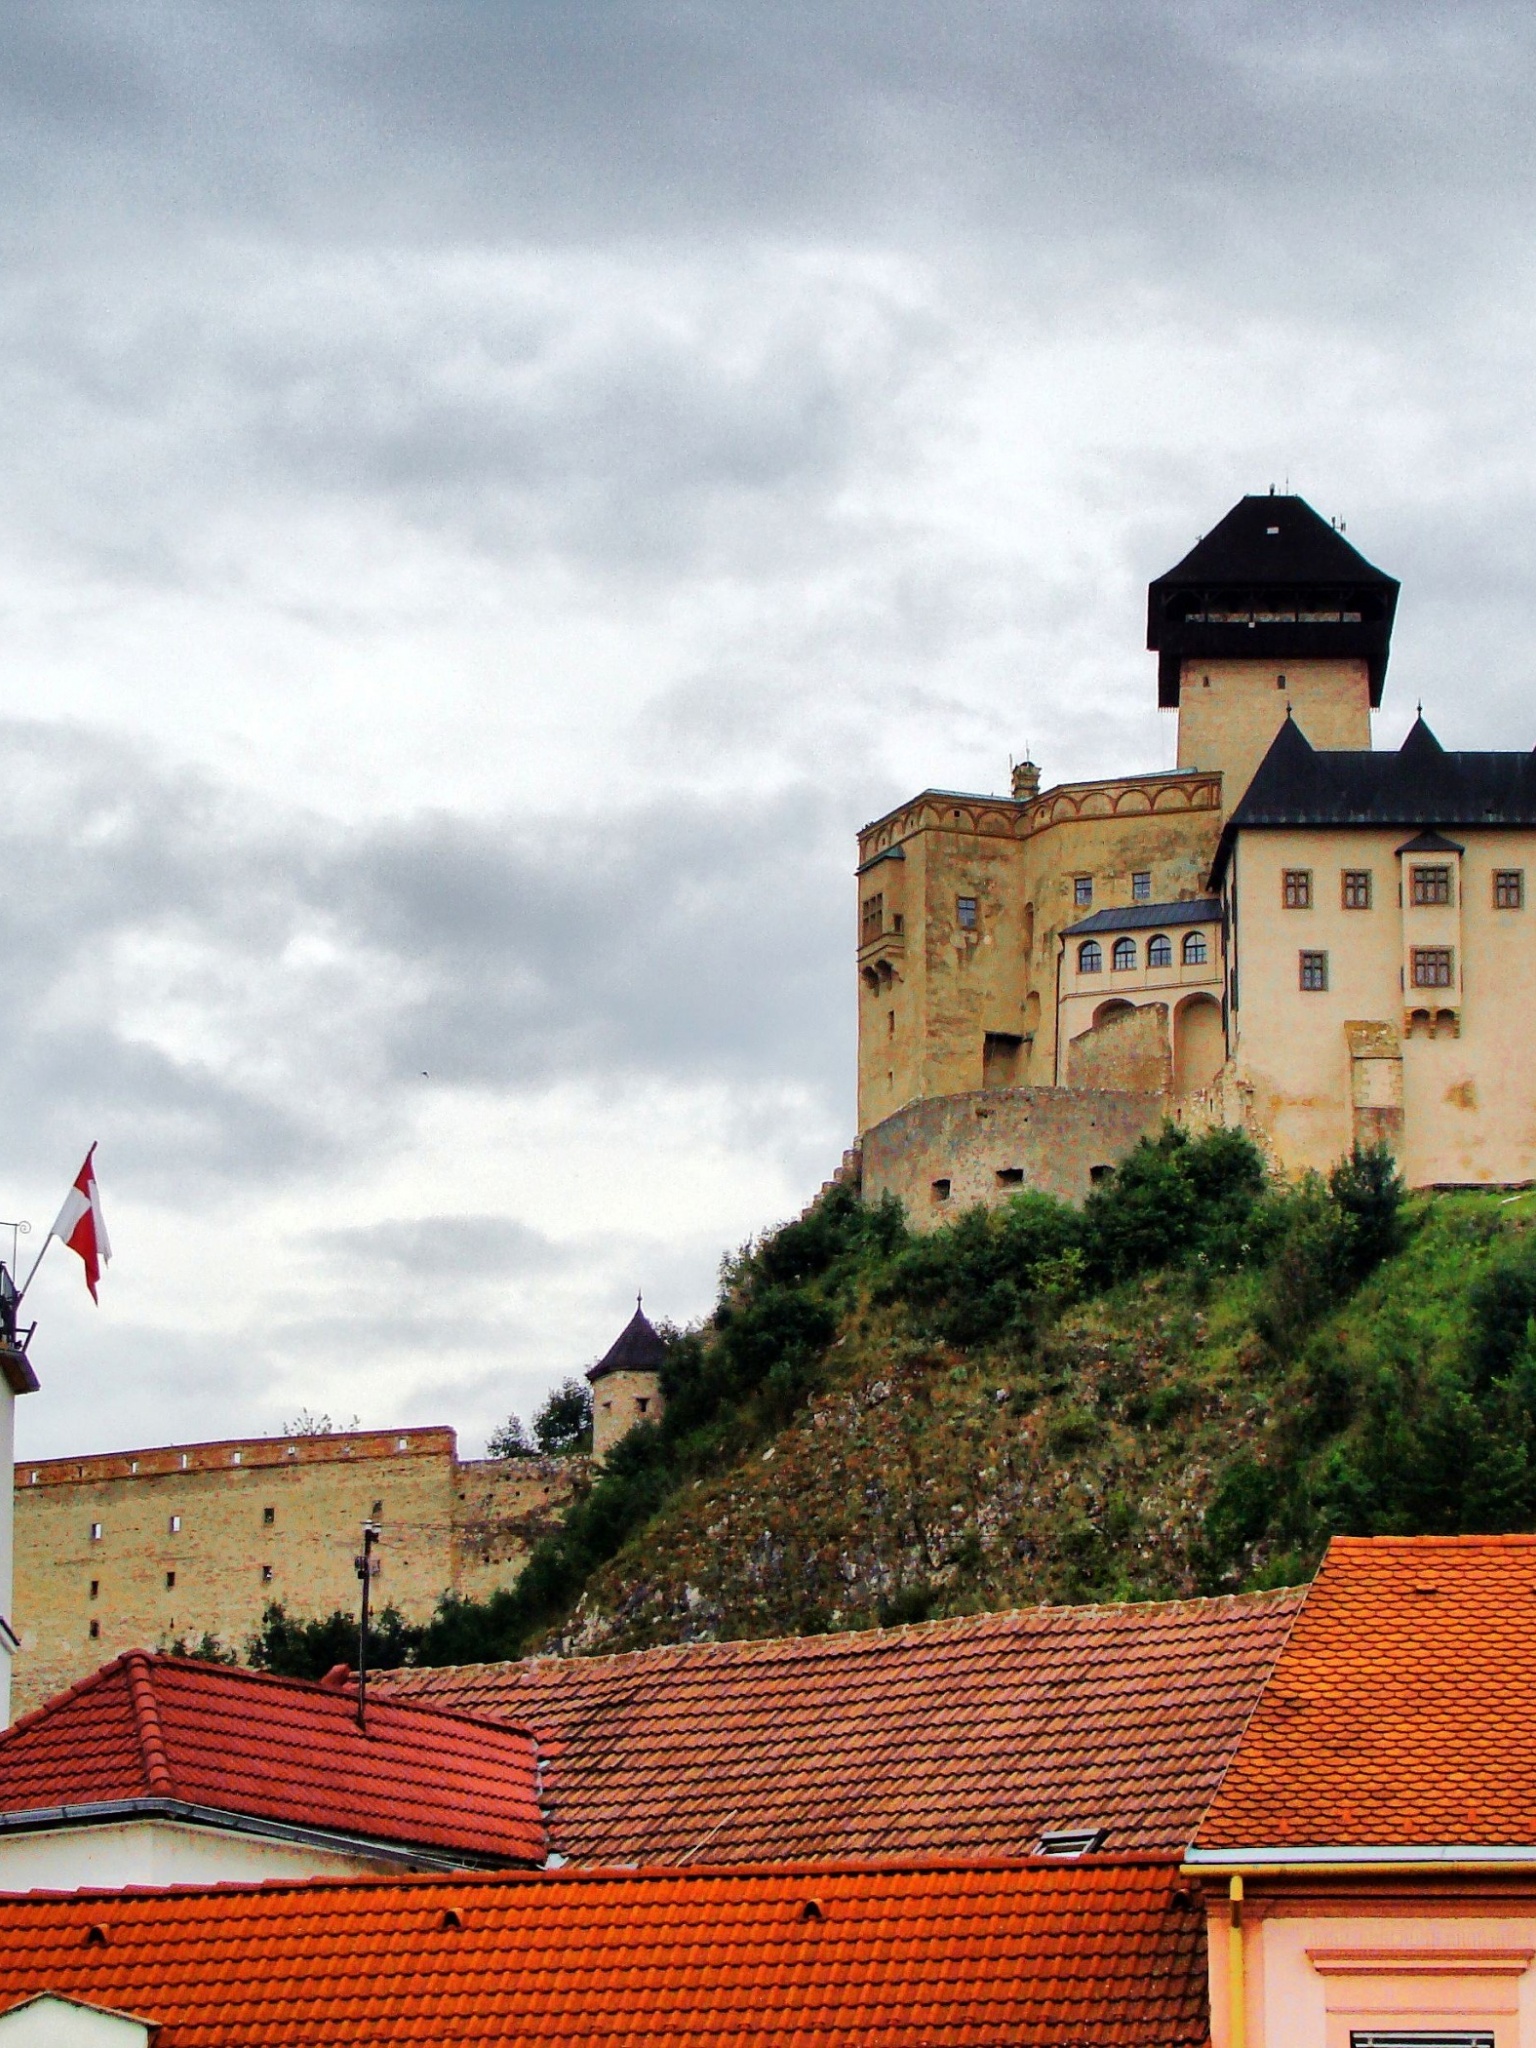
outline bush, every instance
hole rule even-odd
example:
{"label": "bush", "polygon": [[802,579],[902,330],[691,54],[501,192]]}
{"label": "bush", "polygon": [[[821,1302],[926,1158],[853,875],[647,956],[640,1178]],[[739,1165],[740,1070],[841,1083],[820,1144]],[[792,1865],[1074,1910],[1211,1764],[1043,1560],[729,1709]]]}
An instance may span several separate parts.
{"label": "bush", "polygon": [[1081,1288],[1083,1221],[1065,1204],[1041,1193],[1017,1195],[997,1209],[972,1208],[953,1224],[914,1239],[893,1258],[874,1289],[877,1301],[906,1303],[916,1327],[924,1336],[963,1348],[1030,1333],[1077,1295]]}
{"label": "bush", "polygon": [[1083,1213],[1084,1242],[1089,1278],[1109,1285],[1148,1270],[1185,1264],[1198,1257],[1220,1269],[1240,1264],[1250,1252],[1245,1233],[1265,1186],[1264,1162],[1250,1138],[1243,1131],[1218,1129],[1193,1138],[1182,1126],[1167,1124],[1156,1138],[1141,1140],[1116,1170],[1089,1194]]}

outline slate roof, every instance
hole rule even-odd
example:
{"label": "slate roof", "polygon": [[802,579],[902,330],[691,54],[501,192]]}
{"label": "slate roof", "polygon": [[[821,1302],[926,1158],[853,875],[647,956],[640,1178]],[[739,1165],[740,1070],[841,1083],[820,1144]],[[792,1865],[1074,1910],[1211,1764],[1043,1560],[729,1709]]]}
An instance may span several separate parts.
{"label": "slate roof", "polygon": [[82,1824],[126,1807],[143,1816],[187,1812],[211,1825],[256,1821],[480,1863],[543,1862],[546,1851],[532,1736],[503,1718],[485,1723],[422,1703],[370,1700],[366,1736],[356,1726],[354,1693],[229,1667],[132,1651],[0,1732],[0,1833],[38,1825]]}
{"label": "slate roof", "polygon": [[635,1314],[603,1358],[586,1372],[587,1379],[593,1383],[610,1373],[621,1370],[657,1371],[666,1358],[666,1346],[637,1303]]}
{"label": "slate roof", "polygon": [[1528,1857],[1536,1840],[1536,1729],[1530,1708],[1536,1668],[1536,1536],[1335,1539],[1197,1839],[1198,1850],[1339,1845],[1521,1847]]}
{"label": "slate roof", "polygon": [[921,1854],[1016,1855],[1032,1851],[1044,1829],[1105,1826],[1107,1850],[1173,1850],[1187,1843],[1220,1778],[1300,1602],[1295,1591],[1178,1602],[1027,1609],[878,1631],[666,1648],[607,1657],[541,1660],[380,1674],[392,1698],[426,1700],[481,1715],[504,1713],[535,1725],[548,1761],[543,1789],[554,1849],[577,1862],[715,1862]]}
{"label": "slate roof", "polygon": [[1369,562],[1300,496],[1273,494],[1244,497],[1179,563],[1148,586],[1148,647],[1159,652],[1159,703],[1178,705],[1180,662],[1186,658],[1291,658],[1359,656],[1369,661],[1371,704],[1380,704],[1399,584]]}
{"label": "slate roof", "polygon": [[304,2048],[341,2040],[360,2048],[504,2048],[779,2048],[1202,2048],[1208,2041],[1203,1918],[1171,1859],[1086,1859],[1078,1863],[879,1865],[376,1881],[10,1898],[0,1914],[0,2010],[45,1990],[159,2022],[155,2048]]}
{"label": "slate roof", "polygon": [[1223,832],[1211,880],[1218,886],[1237,834],[1243,830],[1295,826],[1364,826],[1399,829],[1536,826],[1536,754],[1526,752],[1447,752],[1420,716],[1397,752],[1314,750],[1297,720],[1285,720]]}
{"label": "slate roof", "polygon": [[1202,923],[1219,923],[1221,919],[1221,901],[1216,896],[1159,904],[1134,904],[1100,911],[1064,929],[1063,936],[1072,937],[1126,930],[1146,929]]}

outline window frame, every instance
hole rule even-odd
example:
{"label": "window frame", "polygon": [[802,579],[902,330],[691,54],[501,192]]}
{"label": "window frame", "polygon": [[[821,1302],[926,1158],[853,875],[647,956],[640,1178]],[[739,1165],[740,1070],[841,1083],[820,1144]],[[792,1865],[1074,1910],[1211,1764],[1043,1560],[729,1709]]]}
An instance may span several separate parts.
{"label": "window frame", "polygon": [[[1409,901],[1411,907],[1445,908],[1454,906],[1454,888],[1451,862],[1428,862],[1412,861],[1410,865]],[[1444,894],[1437,893],[1443,886]]]}
{"label": "window frame", "polygon": [[[1111,972],[1136,972],[1139,964],[1139,953],[1136,940],[1128,934],[1121,934],[1114,939],[1111,949]],[[1128,952],[1128,959],[1121,956]]]}
{"label": "window frame", "polygon": [[1093,878],[1091,874],[1073,875],[1072,882],[1074,908],[1091,909],[1093,900]]}
{"label": "window frame", "polygon": [[1089,938],[1080,942],[1077,951],[1077,973],[1082,974],[1097,974],[1103,972],[1103,950],[1098,940]]}
{"label": "window frame", "polygon": [[[1455,948],[1448,946],[1415,946],[1410,949],[1410,986],[1416,989],[1446,990],[1455,988]],[[1444,975],[1437,972],[1433,978],[1426,978],[1426,970],[1430,962],[1444,962]]]}
{"label": "window frame", "polygon": [[1282,873],[1282,906],[1286,909],[1310,910],[1313,906],[1313,870],[1306,868],[1283,868]]}
{"label": "window frame", "polygon": [[1186,933],[1182,941],[1181,954],[1182,964],[1186,966],[1205,966],[1209,964],[1209,946],[1207,938],[1203,931],[1196,930]]}
{"label": "window frame", "polygon": [[[1164,931],[1152,935],[1147,941],[1146,956],[1146,965],[1149,970],[1166,968],[1170,969],[1175,965],[1172,937]],[[1154,958],[1154,951],[1157,947],[1164,950],[1166,958]]]}
{"label": "window frame", "polygon": [[861,900],[861,944],[868,944],[884,935],[884,906],[883,891],[877,891]]}
{"label": "window frame", "polygon": [[1347,911],[1370,911],[1373,907],[1373,869],[1346,868],[1341,870],[1340,898],[1341,908]]}
{"label": "window frame", "polygon": [[1298,987],[1301,992],[1312,993],[1329,993],[1329,957],[1326,949],[1304,948],[1298,951]]}
{"label": "window frame", "polygon": [[[1525,906],[1524,870],[1520,868],[1507,869],[1494,869],[1492,880],[1492,907],[1496,910],[1522,910]],[[1507,888],[1513,893],[1508,896],[1504,893]]]}
{"label": "window frame", "polygon": [[979,908],[979,898],[974,895],[956,895],[956,926],[963,931],[975,931],[980,929]]}
{"label": "window frame", "polygon": [[1133,903],[1150,903],[1152,899],[1152,880],[1151,871],[1133,871],[1131,877],[1131,899]]}

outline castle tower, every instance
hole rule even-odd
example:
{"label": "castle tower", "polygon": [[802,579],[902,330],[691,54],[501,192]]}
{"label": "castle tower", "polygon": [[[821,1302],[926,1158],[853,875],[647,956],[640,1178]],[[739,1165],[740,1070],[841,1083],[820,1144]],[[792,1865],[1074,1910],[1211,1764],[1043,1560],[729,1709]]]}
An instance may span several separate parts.
{"label": "castle tower", "polygon": [[593,1390],[593,1458],[600,1464],[617,1441],[641,1424],[660,1420],[664,1405],[659,1372],[667,1354],[664,1342],[642,1311],[638,1297],[635,1314],[606,1355],[585,1374]]}
{"label": "castle tower", "polygon": [[1223,773],[1223,810],[1230,815],[1287,715],[1293,716],[1315,750],[1370,750],[1369,712],[1381,702],[1399,584],[1368,562],[1298,495],[1244,497],[1184,559],[1149,586],[1148,647],[1158,653],[1159,705],[1179,711],[1177,766]]}

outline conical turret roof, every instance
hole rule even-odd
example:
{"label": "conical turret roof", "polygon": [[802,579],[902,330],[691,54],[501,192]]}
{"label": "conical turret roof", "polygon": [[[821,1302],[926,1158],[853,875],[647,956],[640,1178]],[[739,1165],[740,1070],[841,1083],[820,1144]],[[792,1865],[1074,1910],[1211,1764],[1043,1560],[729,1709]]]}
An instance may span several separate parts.
{"label": "conical turret roof", "polygon": [[588,1370],[586,1376],[591,1384],[614,1371],[657,1371],[666,1357],[665,1344],[637,1302],[636,1312],[610,1349],[599,1362]]}

